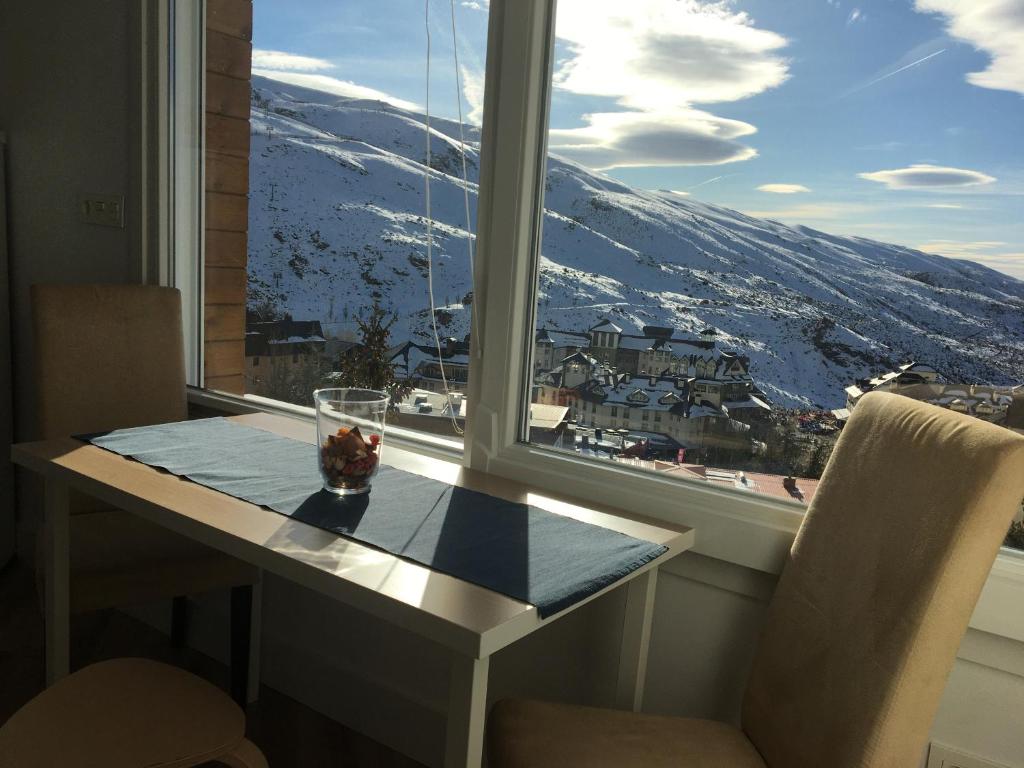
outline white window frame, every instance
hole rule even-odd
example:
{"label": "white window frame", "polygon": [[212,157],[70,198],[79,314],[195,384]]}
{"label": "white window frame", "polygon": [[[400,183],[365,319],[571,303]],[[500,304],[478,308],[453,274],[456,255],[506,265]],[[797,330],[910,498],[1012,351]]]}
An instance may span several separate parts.
{"label": "white window frame", "polygon": [[205,0],[145,0],[141,6],[141,55],[142,83],[140,120],[143,152],[141,163],[142,224],[140,238],[143,282],[177,287],[182,293],[182,316],[187,384],[194,387],[202,384],[204,309],[203,297],[205,188]]}
{"label": "white window frame", "polygon": [[[401,429],[389,429],[389,437],[406,447],[461,463],[469,468],[516,480],[545,491],[570,494],[580,501],[697,529],[696,553],[772,574],[779,574],[802,518],[803,505],[692,481],[681,481],[608,462],[595,461],[526,442],[538,279],[537,260],[541,238],[544,178],[554,36],[555,0],[491,0],[488,39],[473,311],[479,333],[471,339],[467,426],[464,443]],[[161,254],[160,282],[180,287],[193,324],[185,341],[198,385],[202,368],[202,109],[204,1],[151,0],[174,31],[177,56],[164,62],[174,98],[165,103],[175,112],[192,110],[193,119],[174,121],[171,132],[162,132],[151,155],[167,158],[169,193],[151,199],[164,215],[155,218],[173,221]],[[972,621],[972,627],[1024,641],[1024,614],[1016,609],[1024,599],[1024,554],[1005,548],[998,558]],[[239,397],[192,389],[191,399],[232,412],[259,409],[312,420],[313,410],[250,395]],[[195,164],[191,173],[176,161]]]}
{"label": "white window frame", "polygon": [[472,340],[468,419],[464,463],[471,468],[528,483],[544,490],[566,492],[566,478],[572,478],[571,494],[587,502],[611,505],[625,511],[697,528],[697,552],[768,572],[778,573],[802,518],[802,508],[796,504],[753,497],[747,492],[713,488],[703,483],[673,480],[606,462],[597,462],[525,442],[527,405],[536,308],[537,260],[541,238],[544,178],[554,36],[555,0],[492,0],[482,139],[476,280],[474,310],[483,309],[477,320],[481,338]]}

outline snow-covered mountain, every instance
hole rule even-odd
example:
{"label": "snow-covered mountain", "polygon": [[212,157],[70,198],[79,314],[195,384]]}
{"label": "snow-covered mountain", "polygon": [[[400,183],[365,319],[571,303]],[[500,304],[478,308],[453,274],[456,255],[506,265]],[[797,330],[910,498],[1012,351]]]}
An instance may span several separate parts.
{"label": "snow-covered mountain", "polygon": [[[778,405],[836,407],[844,402],[843,388],[857,378],[910,359],[931,363],[952,380],[1006,384],[1024,380],[1024,283],[987,267],[862,238],[839,236],[753,217],[672,193],[635,189],[557,157],[549,157],[540,284],[539,322],[552,329],[583,330],[605,315],[630,332],[647,325],[673,326],[685,334],[712,325],[724,347],[750,356],[754,379]],[[425,137],[423,115],[376,101],[347,99],[258,77],[253,79],[249,228],[249,306],[271,306],[298,319],[320,319],[329,334],[352,330],[351,318],[377,298],[400,316],[393,335],[424,340],[430,328],[426,276],[424,198]],[[470,310],[462,304],[470,289],[458,124],[432,117],[431,197],[434,220],[434,284],[445,336],[467,334]],[[471,210],[475,222],[478,133],[468,128],[467,160]]]}

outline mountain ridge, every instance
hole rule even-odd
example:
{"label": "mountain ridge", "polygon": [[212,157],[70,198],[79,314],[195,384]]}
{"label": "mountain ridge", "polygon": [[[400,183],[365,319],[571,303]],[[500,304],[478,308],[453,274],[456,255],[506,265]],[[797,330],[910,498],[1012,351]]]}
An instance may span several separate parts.
{"label": "mountain ridge", "polygon": [[[708,324],[717,329],[721,346],[749,356],[754,379],[778,406],[837,407],[844,403],[843,388],[854,380],[912,358],[932,364],[952,380],[998,384],[1019,383],[1024,366],[1024,283],[982,265],[859,237],[849,237],[751,216],[671,192],[639,190],[561,158],[549,156],[545,192],[544,234],[540,262],[538,325],[564,330],[584,330],[606,315],[630,333],[647,325],[668,326],[692,335]],[[250,173],[249,300],[251,308],[272,307],[301,319],[320,319],[329,333],[343,333],[374,298],[401,317],[394,329],[396,340],[430,338],[426,279],[424,195],[425,143],[423,115],[381,102],[345,98],[254,76]],[[462,336],[468,332],[470,286],[457,122],[431,117],[431,193],[434,223],[434,283],[443,335]],[[466,149],[471,211],[475,223],[479,131],[469,128]]]}

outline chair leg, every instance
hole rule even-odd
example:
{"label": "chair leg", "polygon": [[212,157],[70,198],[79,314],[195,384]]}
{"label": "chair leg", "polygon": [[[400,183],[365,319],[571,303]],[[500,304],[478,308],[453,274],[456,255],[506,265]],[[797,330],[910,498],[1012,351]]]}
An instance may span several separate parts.
{"label": "chair leg", "polygon": [[218,756],[215,760],[231,768],[269,768],[267,760],[258,747],[247,739],[244,739],[228,753]]}
{"label": "chair leg", "polygon": [[188,598],[185,596],[176,596],[172,598],[170,641],[173,648],[183,648],[186,643],[188,623]]}
{"label": "chair leg", "polygon": [[252,611],[252,585],[231,587],[230,604],[230,692],[232,697],[241,707],[246,708],[248,689],[249,658],[251,639]]}

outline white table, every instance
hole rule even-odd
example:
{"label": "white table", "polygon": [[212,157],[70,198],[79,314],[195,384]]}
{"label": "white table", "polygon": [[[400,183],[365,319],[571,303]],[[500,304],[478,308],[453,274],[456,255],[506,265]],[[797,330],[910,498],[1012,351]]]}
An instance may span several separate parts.
{"label": "white table", "polygon": [[[14,462],[43,476],[45,481],[46,563],[46,661],[48,682],[68,674],[68,616],[69,488],[73,488],[400,627],[448,647],[452,656],[445,766],[480,766],[482,755],[490,655],[612,589],[627,589],[626,612],[616,692],[616,706],[637,711],[641,705],[658,566],[693,545],[694,532],[687,528],[674,529],[532,491],[519,484],[469,470],[455,464],[385,445],[382,462],[404,470],[531,505],[667,546],[670,551],[593,596],[543,621],[533,606],[311,526],[71,438],[14,445],[12,455]],[[312,423],[263,413],[232,417],[237,422],[312,443],[316,441]]]}

